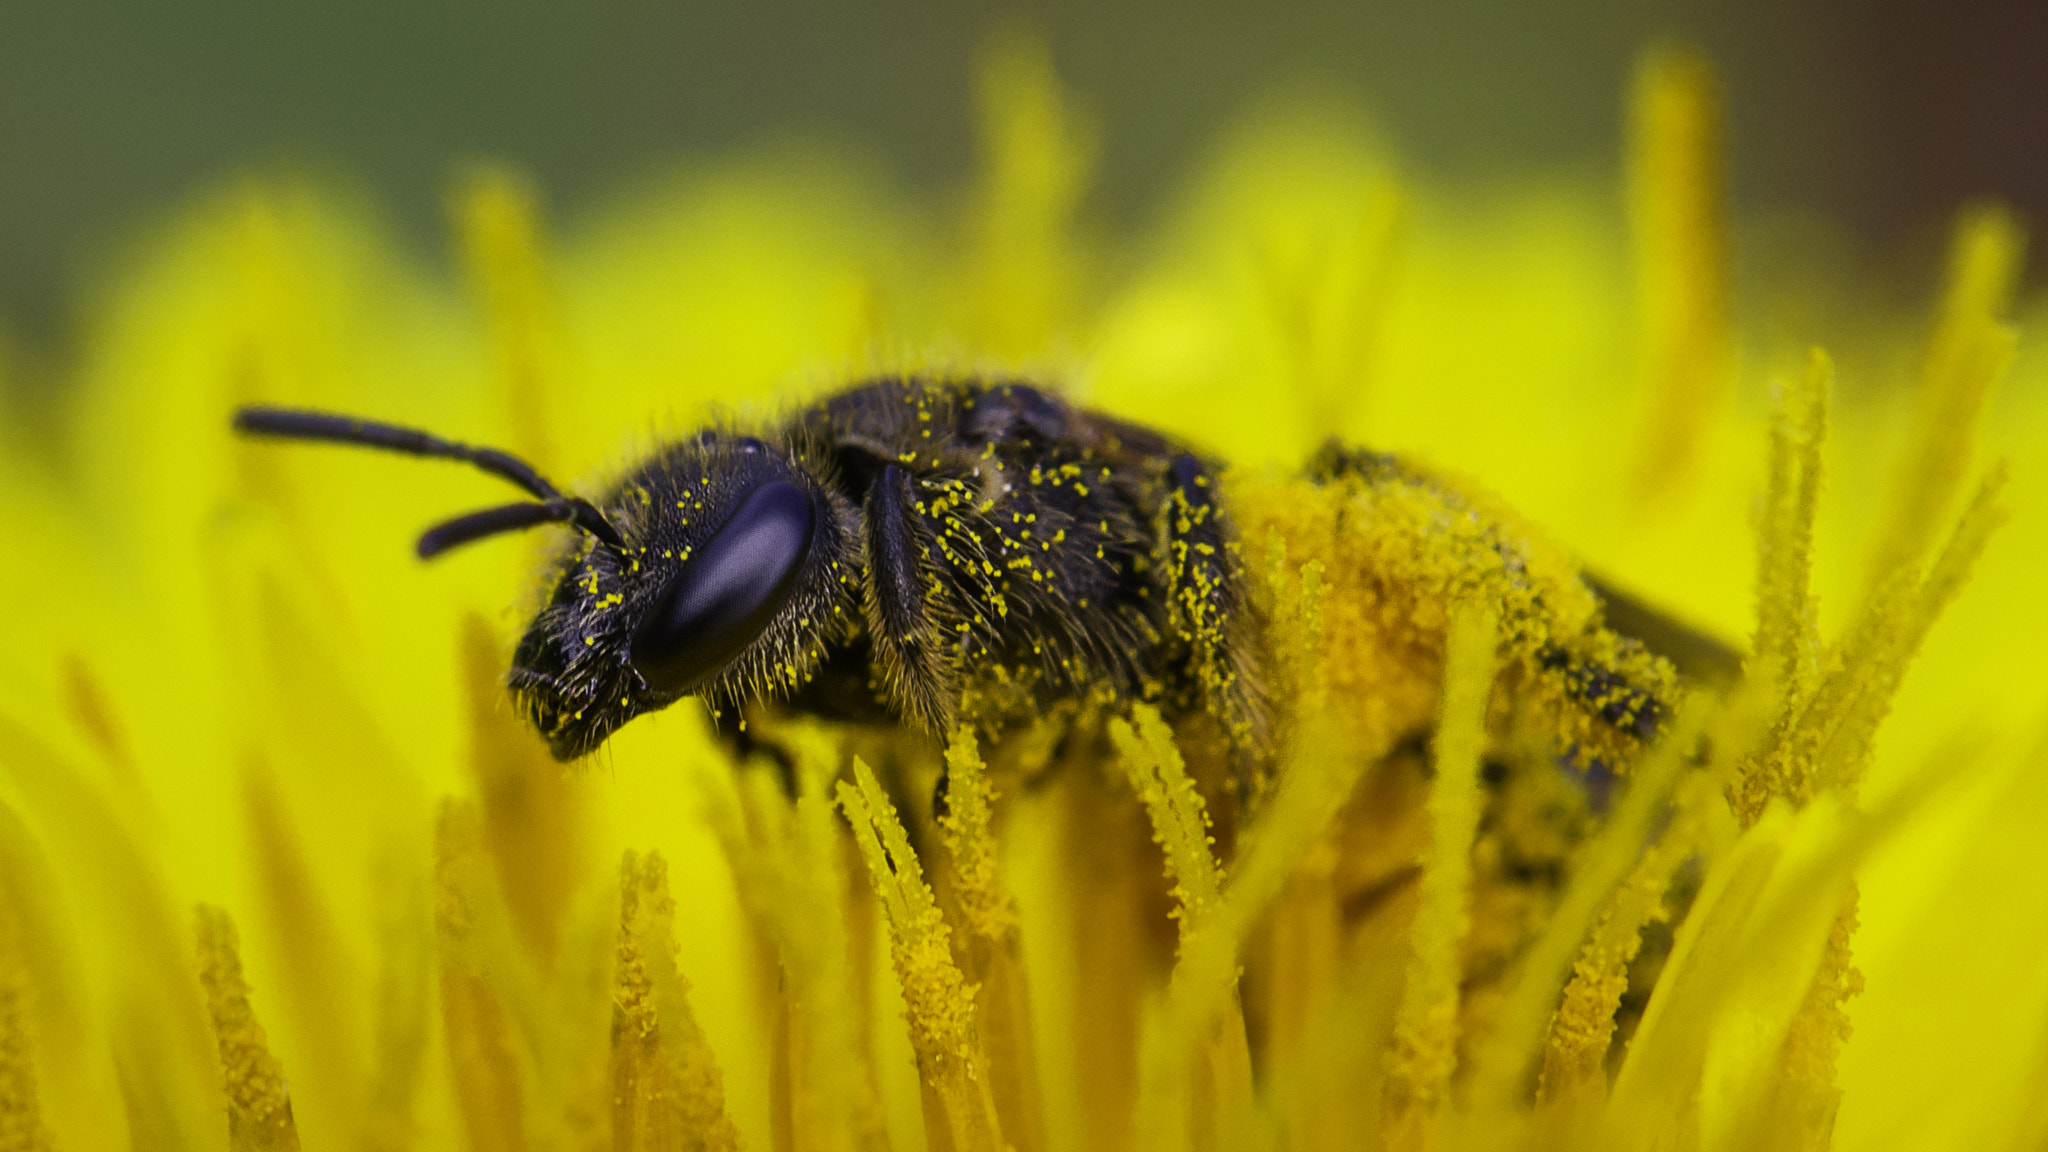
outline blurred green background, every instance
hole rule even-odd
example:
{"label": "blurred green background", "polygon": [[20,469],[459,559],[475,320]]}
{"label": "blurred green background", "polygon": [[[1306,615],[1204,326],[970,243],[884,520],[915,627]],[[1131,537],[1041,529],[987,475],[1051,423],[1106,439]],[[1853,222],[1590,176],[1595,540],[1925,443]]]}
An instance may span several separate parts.
{"label": "blurred green background", "polygon": [[2038,220],[2048,206],[2048,4],[1987,3],[1564,0],[1540,5],[1493,0],[1401,4],[1046,3],[864,7],[807,0],[718,5],[477,3],[383,0],[324,6],[222,0],[190,5],[102,2],[0,4],[0,328],[45,349],[61,344],[81,301],[130,242],[210,183],[243,168],[295,167],[352,184],[428,251],[443,251],[443,199],[452,167],[474,157],[503,158],[532,172],[560,215],[676,161],[793,135],[863,153],[918,193],[954,188],[972,164],[971,67],[991,31],[1015,23],[1044,33],[1063,78],[1099,127],[1102,148],[1092,212],[1112,230],[1138,225],[1235,113],[1287,86],[1315,86],[1367,109],[1414,168],[1447,180],[1475,180],[1533,169],[1613,170],[1630,65],[1643,45],[1675,35],[1702,46],[1720,63],[1727,86],[1732,192],[1739,217],[1818,214],[1842,223],[1847,248],[1863,256],[1932,264],[1940,223],[1959,200],[1997,194]]}

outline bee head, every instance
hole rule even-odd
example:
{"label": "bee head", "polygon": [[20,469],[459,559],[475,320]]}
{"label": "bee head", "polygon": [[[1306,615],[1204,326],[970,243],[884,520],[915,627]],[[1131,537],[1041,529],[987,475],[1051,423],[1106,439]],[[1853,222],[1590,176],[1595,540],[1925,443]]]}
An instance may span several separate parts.
{"label": "bee head", "polygon": [[617,548],[589,538],[565,555],[552,594],[517,648],[509,681],[517,701],[559,759],[573,759],[594,750],[625,721],[689,695],[704,697],[714,709],[796,688],[823,657],[823,643],[850,619],[843,503],[800,451],[754,439],[707,436],[665,448],[621,482],[603,503],[602,513],[623,537]]}
{"label": "bee head", "polygon": [[547,523],[565,523],[582,533],[562,558],[555,586],[515,651],[508,683],[517,703],[560,760],[588,755],[625,721],[688,695],[704,696],[715,707],[798,687],[823,658],[823,644],[850,621],[849,505],[828,485],[829,465],[795,442],[772,446],[750,437],[703,436],[662,449],[615,488],[600,507],[564,494],[522,460],[499,450],[456,443],[419,430],[320,412],[248,406],[236,412],[235,428],[248,435],[338,443],[466,462],[519,486],[534,499],[459,516],[429,529],[417,542],[423,560],[484,537]]}

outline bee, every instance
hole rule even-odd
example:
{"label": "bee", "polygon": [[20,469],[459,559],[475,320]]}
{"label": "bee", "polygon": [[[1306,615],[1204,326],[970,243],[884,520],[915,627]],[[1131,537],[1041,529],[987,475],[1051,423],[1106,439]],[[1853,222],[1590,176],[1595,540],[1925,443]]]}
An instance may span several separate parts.
{"label": "bee", "polygon": [[1216,465],[1153,430],[1082,409],[1027,383],[892,378],[865,383],[824,399],[756,436],[716,429],[660,445],[595,502],[566,494],[517,457],[407,428],[325,413],[254,407],[239,410],[233,424],[242,434],[341,443],[466,462],[522,488],[532,499],[462,515],[427,529],[416,545],[422,559],[497,534],[555,522],[578,533],[557,561],[550,594],[515,649],[507,683],[519,710],[564,762],[590,754],[628,720],[696,695],[722,715],[767,697],[827,718],[892,722],[939,735],[952,731],[966,692],[992,673],[1024,686],[1034,700],[1076,695],[1183,700],[1210,711],[1239,744],[1257,740],[1264,711],[1250,667],[1237,548],[1215,495]]}
{"label": "bee", "polygon": [[[1237,751],[1258,749],[1270,726],[1259,672],[1260,629],[1232,517],[1219,493],[1220,463],[1153,429],[1080,407],[1025,381],[902,377],[870,380],[824,398],[753,434],[721,427],[662,443],[594,500],[565,493],[511,453],[453,442],[423,431],[333,414],[263,407],[241,408],[233,426],[246,435],[338,443],[468,463],[520,487],[531,498],[442,521],[417,539],[421,559],[501,533],[558,523],[576,534],[554,561],[550,592],[516,646],[506,683],[518,709],[562,762],[588,756],[625,722],[695,695],[726,723],[762,700],[828,719],[893,724],[943,737],[965,719],[962,702],[1000,698],[1034,709],[1063,698],[1157,702],[1171,711],[1207,713]],[[1642,736],[1668,705],[1658,689],[1552,648],[1536,654],[1603,724]],[[1390,458],[1330,449],[1310,469],[1315,483],[1376,483],[1406,476]]]}

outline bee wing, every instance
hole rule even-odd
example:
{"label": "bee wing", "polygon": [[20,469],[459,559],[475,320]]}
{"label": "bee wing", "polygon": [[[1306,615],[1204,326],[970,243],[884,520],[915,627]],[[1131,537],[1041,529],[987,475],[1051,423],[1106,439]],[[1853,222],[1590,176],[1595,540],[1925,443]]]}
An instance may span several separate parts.
{"label": "bee wing", "polygon": [[1653,652],[1670,660],[1682,676],[1705,686],[1720,688],[1734,684],[1742,675],[1745,652],[1721,638],[1690,625],[1605,578],[1586,572],[1582,578],[1604,605],[1606,623],[1615,633],[1637,640]]}

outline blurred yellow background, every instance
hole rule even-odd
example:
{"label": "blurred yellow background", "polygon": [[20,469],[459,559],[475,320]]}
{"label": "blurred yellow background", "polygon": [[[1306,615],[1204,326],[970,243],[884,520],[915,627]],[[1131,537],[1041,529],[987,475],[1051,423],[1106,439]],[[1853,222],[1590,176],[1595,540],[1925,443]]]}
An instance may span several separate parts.
{"label": "blurred yellow background", "polygon": [[[2018,1123],[2040,1055],[2048,865],[2031,846],[2048,804],[2032,743],[2048,688],[2042,317],[2018,262],[2037,151],[1998,143],[2025,138],[2027,12],[1988,6],[1938,21],[1879,7],[1721,13],[1591,2],[1580,6],[1038,11],[1044,55],[995,35],[1018,14],[962,8],[865,22],[827,6],[584,17],[389,7],[347,22],[225,5],[181,19],[122,8],[11,10],[0,18],[1,526],[20,557],[2,585],[18,616],[0,665],[10,808],[32,813],[33,831],[0,826],[0,846],[47,848],[69,933],[23,963],[60,978],[44,1091],[74,1133],[117,1091],[100,1032],[188,1049],[161,1064],[169,1126],[212,1124],[217,1086],[187,962],[186,908],[221,902],[243,922],[251,976],[306,1119],[336,1130],[375,1085],[389,985],[425,997],[434,805],[444,793],[491,797],[500,752],[539,790],[500,823],[537,830],[547,924],[603,954],[618,849],[662,847],[677,877],[682,957],[742,1128],[762,1147],[770,1083],[732,887],[693,773],[721,766],[685,708],[631,726],[595,768],[563,780],[506,732],[495,681],[537,551],[504,540],[422,568],[407,547],[423,522],[500,496],[487,478],[362,453],[282,451],[230,441],[224,414],[250,399],[342,407],[512,447],[586,487],[652,437],[726,407],[759,414],[878,366],[1019,367],[1258,467],[1291,465],[1330,432],[1441,464],[1497,491],[1593,567],[1730,639],[1748,636],[1769,394],[1824,344],[1840,368],[1815,564],[1821,636],[1834,637],[1863,593],[1903,452],[1927,426],[1914,399],[1945,292],[1952,221],[1967,198],[2002,195],[2018,213],[1970,217],[1994,265],[1967,318],[2026,330],[1966,469],[2009,456],[2013,518],[1911,672],[1867,783],[1874,799],[1976,739],[1992,764],[1870,863],[1864,900],[1840,1147],[1888,1147],[1900,1136],[2000,1137]],[[1701,214],[1647,227],[1626,110],[1640,49],[1680,31],[1718,56],[1727,104],[1727,251],[1711,139],[1696,184]],[[1645,365],[1665,276],[1730,322],[1702,344],[1719,370],[1671,460],[1644,457],[1663,399]],[[421,1123],[452,1140],[460,1065],[433,1049]],[[884,1031],[897,1112],[916,1114],[902,1034]],[[307,947],[292,915],[318,903],[335,948]],[[1695,234],[1709,269],[1656,242]],[[1961,488],[1924,525],[1944,532]]]}

